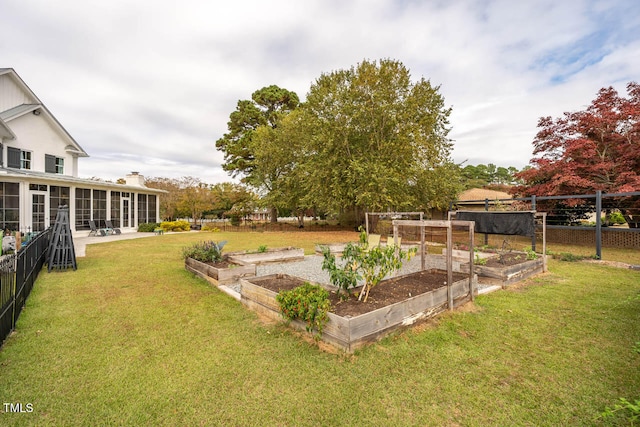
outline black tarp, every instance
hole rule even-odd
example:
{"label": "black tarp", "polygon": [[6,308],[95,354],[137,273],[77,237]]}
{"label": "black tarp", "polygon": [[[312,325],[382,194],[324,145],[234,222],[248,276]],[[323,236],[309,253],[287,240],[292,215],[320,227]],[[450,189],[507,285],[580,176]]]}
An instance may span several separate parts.
{"label": "black tarp", "polygon": [[498,212],[476,211],[456,211],[456,219],[464,221],[475,221],[475,232],[478,233],[508,235],[516,235],[532,237],[535,232],[535,212],[526,211],[524,212]]}

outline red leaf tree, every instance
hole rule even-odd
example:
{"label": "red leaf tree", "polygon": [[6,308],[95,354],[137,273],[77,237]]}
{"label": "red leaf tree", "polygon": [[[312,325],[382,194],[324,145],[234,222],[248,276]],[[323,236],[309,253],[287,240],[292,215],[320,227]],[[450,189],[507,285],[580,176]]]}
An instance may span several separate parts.
{"label": "red leaf tree", "polygon": [[[561,118],[541,117],[538,123],[539,130],[533,142],[535,156],[530,163],[534,166],[515,175],[525,183],[511,191],[518,196],[535,196],[592,194],[599,190],[605,193],[620,193],[640,191],[640,84],[631,81],[627,86],[628,97],[621,97],[613,87],[603,88],[585,111],[567,112]],[[602,200],[605,209],[619,208],[631,228],[638,228],[640,224],[640,201],[636,196]],[[593,199],[574,201],[574,205],[593,203]]]}

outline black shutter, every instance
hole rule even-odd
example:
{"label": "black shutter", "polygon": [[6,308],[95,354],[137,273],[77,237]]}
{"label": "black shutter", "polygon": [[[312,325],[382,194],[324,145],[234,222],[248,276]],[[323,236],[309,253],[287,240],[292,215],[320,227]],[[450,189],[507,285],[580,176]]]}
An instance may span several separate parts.
{"label": "black shutter", "polygon": [[18,168],[18,170],[21,166],[21,151],[22,150],[11,147],[7,147],[7,166],[10,168]]}
{"label": "black shutter", "polygon": [[48,173],[56,173],[56,157],[51,155],[45,154],[45,172]]}

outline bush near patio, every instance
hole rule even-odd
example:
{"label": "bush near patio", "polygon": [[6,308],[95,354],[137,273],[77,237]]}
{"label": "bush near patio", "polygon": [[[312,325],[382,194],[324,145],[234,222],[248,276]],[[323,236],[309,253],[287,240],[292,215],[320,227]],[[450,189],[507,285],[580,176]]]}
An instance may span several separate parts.
{"label": "bush near patio", "polygon": [[165,221],[160,224],[160,228],[162,228],[165,232],[170,231],[177,232],[186,231],[190,231],[190,226],[189,222],[181,220],[175,221]]}
{"label": "bush near patio", "polygon": [[[353,356],[327,353],[279,324],[265,324],[236,301],[185,270],[179,250],[206,237],[199,232],[164,235],[160,246],[156,237],[88,245],[86,257],[79,258],[77,272],[40,274],[15,331],[0,351],[0,402],[33,403],[33,413],[0,413],[1,425],[351,425],[597,425],[604,422],[598,415],[623,397],[635,403],[640,389],[640,355],[629,350],[640,340],[640,299],[630,298],[640,293],[639,271],[584,262],[572,263],[549,259],[550,272],[503,291],[477,297],[475,304],[357,351]],[[248,250],[260,244],[276,247],[295,245],[313,255],[316,244],[357,240],[357,233],[222,233],[215,238],[226,240],[229,251]],[[604,259],[640,264],[639,251],[604,250]],[[551,246],[551,250],[581,254],[582,247]]]}

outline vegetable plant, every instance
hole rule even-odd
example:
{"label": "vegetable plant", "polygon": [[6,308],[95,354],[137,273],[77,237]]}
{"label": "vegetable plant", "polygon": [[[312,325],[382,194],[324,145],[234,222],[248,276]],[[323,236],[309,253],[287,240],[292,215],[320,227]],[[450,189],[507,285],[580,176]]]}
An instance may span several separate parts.
{"label": "vegetable plant", "polygon": [[283,316],[288,320],[298,319],[307,322],[306,329],[309,333],[315,329],[317,333],[313,337],[318,340],[322,333],[323,328],[328,320],[328,312],[330,308],[330,304],[328,291],[317,285],[313,285],[306,281],[302,286],[299,286],[289,291],[282,291],[277,294],[276,299],[280,306],[280,310]]}
{"label": "vegetable plant", "polygon": [[393,246],[368,248],[366,232],[361,229],[360,240],[358,244],[350,243],[346,245],[342,255],[343,262],[341,266],[337,265],[335,257],[327,248],[323,248],[324,259],[322,268],[329,272],[331,283],[348,294],[350,288],[357,286],[359,280],[363,281],[364,285],[358,299],[366,302],[372,288],[376,286],[389,274],[400,269],[404,260],[408,260],[416,252],[415,248],[407,252]]}

